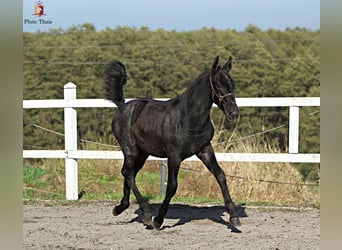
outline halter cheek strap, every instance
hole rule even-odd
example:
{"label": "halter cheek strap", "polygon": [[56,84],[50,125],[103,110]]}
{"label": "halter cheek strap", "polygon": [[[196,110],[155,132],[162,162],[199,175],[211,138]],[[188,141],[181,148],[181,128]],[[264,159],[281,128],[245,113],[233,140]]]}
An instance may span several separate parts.
{"label": "halter cheek strap", "polygon": [[209,74],[209,78],[212,91],[212,100],[214,103],[214,96],[216,96],[219,100],[221,103],[225,97],[233,95],[233,93],[231,93],[231,92],[224,95],[220,95],[215,91],[212,80],[211,71]]}

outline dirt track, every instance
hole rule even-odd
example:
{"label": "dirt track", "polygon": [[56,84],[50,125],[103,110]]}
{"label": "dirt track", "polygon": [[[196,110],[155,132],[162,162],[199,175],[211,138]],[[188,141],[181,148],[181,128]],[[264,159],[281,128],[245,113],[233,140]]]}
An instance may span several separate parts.
{"label": "dirt track", "polygon": [[[24,249],[207,249],[319,249],[320,239],[320,210],[299,211],[289,211],[241,208],[240,213],[245,216],[241,219],[243,225],[235,228],[226,222],[230,218],[222,206],[170,205],[162,230],[146,230],[141,221],[141,213],[137,205],[133,204],[130,208],[117,217],[111,215],[113,204],[98,202],[60,206],[24,205],[23,223]],[[150,205],[154,216],[157,212],[160,204]]]}

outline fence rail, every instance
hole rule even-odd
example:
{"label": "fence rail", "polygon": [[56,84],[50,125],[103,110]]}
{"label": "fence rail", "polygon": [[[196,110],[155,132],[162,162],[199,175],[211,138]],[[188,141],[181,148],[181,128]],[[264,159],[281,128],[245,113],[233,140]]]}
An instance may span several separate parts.
{"label": "fence rail", "polygon": [[[258,98],[236,98],[237,105],[240,107],[293,107],[316,106],[320,106],[320,97],[260,97]],[[23,109],[44,108],[81,108],[112,107],[116,107],[116,105],[110,101],[102,99],[74,99],[70,100],[62,99],[50,99],[46,100],[23,100]],[[165,101],[169,98],[154,98],[157,100]],[[134,99],[126,99],[127,102]],[[212,105],[216,108],[216,103]]]}
{"label": "fence rail", "polygon": [[[290,162],[297,162],[316,163],[320,162],[320,154],[311,154],[299,153],[295,154],[281,153],[215,153],[217,160],[223,162]],[[108,159],[123,160],[123,155],[121,151],[111,151],[89,150],[74,150],[76,151],[68,150],[23,150],[23,158],[54,158],[77,159]],[[185,159],[185,161],[199,161],[196,155]],[[160,158],[151,156],[146,160],[166,160],[166,158]]]}
{"label": "fence rail", "polygon": [[[66,198],[69,200],[78,200],[78,170],[77,159],[85,158],[90,159],[123,159],[122,151],[77,150],[78,143],[77,138],[77,113],[76,108],[92,108],[117,107],[112,102],[102,99],[76,99],[76,85],[70,82],[64,86],[64,99],[54,100],[23,100],[23,109],[46,108],[64,108],[65,150],[23,150],[23,158],[65,158],[66,180]],[[236,100],[238,107],[289,107],[289,153],[216,153],[217,160],[224,162],[295,162],[320,163],[320,154],[316,154],[298,153],[299,131],[299,107],[308,106],[320,106],[320,97],[267,97],[265,98],[237,98]],[[195,156],[186,159],[186,161],[195,161],[200,160]],[[163,160],[165,159],[150,156],[147,160]],[[157,100],[167,100],[165,97]]]}

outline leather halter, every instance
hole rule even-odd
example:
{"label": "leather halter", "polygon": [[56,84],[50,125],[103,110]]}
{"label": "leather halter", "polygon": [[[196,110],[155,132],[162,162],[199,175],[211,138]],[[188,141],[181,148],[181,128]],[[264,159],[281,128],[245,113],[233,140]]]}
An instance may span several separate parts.
{"label": "leather halter", "polygon": [[224,95],[220,95],[215,91],[212,80],[211,71],[209,74],[209,78],[212,91],[212,100],[214,103],[214,96],[216,96],[219,100],[221,103],[225,97],[230,96],[235,94],[230,92]]}

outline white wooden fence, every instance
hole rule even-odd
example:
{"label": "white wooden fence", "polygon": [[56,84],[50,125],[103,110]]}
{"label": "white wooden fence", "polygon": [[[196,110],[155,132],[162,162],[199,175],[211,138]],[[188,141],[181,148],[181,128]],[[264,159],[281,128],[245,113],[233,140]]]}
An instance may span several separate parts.
{"label": "white wooden fence", "polygon": [[[117,107],[112,102],[102,99],[76,99],[76,85],[70,82],[64,86],[64,99],[52,100],[23,100],[23,109],[44,108],[64,108],[65,150],[23,150],[23,158],[65,158],[66,188],[66,198],[69,200],[78,200],[78,170],[77,159],[83,158],[92,159],[123,159],[122,151],[78,150],[77,131],[77,115],[76,108],[97,107]],[[238,107],[289,107],[289,153],[216,153],[217,160],[224,162],[295,162],[320,163],[320,154],[314,154],[298,153],[299,131],[299,107],[306,106],[320,106],[320,97],[304,97],[300,98],[296,97],[268,97],[266,98],[237,98],[236,100]],[[186,159],[186,161],[195,161],[200,160],[195,156]],[[163,159],[150,156],[147,160],[163,160]],[[158,99],[162,101],[167,99]]]}

